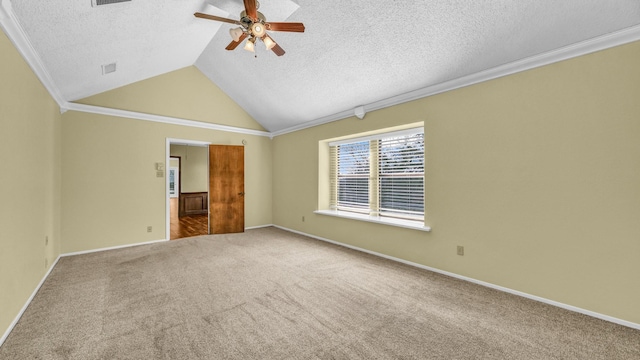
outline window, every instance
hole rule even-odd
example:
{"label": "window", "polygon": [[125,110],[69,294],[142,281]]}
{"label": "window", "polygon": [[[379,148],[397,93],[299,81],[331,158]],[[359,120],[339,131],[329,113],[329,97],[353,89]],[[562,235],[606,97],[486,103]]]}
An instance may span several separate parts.
{"label": "window", "polygon": [[330,149],[330,209],[365,214],[376,217],[386,217],[420,221],[424,221],[424,134],[423,127],[361,138],[343,140],[329,143]]}

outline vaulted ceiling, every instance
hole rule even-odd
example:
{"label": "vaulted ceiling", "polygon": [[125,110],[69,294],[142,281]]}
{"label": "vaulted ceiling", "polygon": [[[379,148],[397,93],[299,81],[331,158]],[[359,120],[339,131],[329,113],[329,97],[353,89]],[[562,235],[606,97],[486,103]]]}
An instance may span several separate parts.
{"label": "vaulted ceiling", "polygon": [[[66,101],[73,101],[195,64],[198,69],[235,101],[268,131],[276,132],[352,115],[354,108],[362,105],[370,109],[382,107],[388,99],[449,83],[499,68],[507,69],[510,64],[526,64],[527,60],[560,51],[570,51],[572,46],[632,30],[635,35],[640,25],[640,2],[636,0],[486,0],[380,0],[358,1],[332,0],[260,0],[260,10],[269,21],[288,21],[303,22],[307,30],[303,33],[271,32],[271,36],[287,53],[280,58],[257,43],[255,56],[239,47],[233,51],[223,49],[231,40],[228,30],[235,25],[196,18],[195,11],[236,19],[243,8],[242,0],[135,0],[92,7],[92,0],[1,0],[4,7],[10,7],[47,73]],[[116,72],[103,75],[103,65],[116,63]]]}

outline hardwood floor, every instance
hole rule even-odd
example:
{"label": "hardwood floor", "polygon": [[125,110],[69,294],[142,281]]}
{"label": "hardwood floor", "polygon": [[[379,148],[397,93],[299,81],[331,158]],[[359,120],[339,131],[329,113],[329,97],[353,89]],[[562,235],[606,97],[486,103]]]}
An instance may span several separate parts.
{"label": "hardwood floor", "polygon": [[192,215],[184,216],[181,218],[178,217],[178,198],[170,198],[170,239],[173,240],[182,238],[208,234],[208,215]]}

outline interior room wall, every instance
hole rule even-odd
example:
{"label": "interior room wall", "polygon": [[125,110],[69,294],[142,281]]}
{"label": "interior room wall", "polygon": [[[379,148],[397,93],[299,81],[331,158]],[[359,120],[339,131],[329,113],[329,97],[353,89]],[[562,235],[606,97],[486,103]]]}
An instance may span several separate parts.
{"label": "interior room wall", "polygon": [[[635,323],[640,323],[638,275],[640,271],[640,160],[640,66],[640,43],[636,42],[366,114],[363,120],[351,118],[275,137],[273,142],[274,174],[273,186],[274,224],[458,274]],[[426,223],[434,229],[430,233],[313,214],[318,205],[318,141],[418,121],[425,121],[426,156]],[[465,247],[464,256],[455,255],[458,244]]]}
{"label": "interior room wall", "polygon": [[[271,187],[272,175],[271,140],[267,137],[213,130],[69,111],[63,115],[62,175],[65,180],[62,188],[63,204],[63,253],[79,251],[165,239],[165,178],[156,178],[155,163],[165,161],[167,138],[202,141],[218,144],[239,145],[246,139],[245,154],[245,226],[250,227],[271,224]],[[259,130],[263,128],[196,68],[189,67],[93,96],[79,101],[85,104],[202,121],[248,129]],[[147,232],[147,226],[152,226],[152,232]]]}
{"label": "interior room wall", "polygon": [[[214,144],[239,145],[246,139],[245,152],[245,226],[250,227],[272,224],[271,213],[271,141],[268,137],[203,129],[70,111],[63,115],[62,138],[62,175],[64,179],[62,190],[62,235],[64,239],[62,252],[66,253],[166,239],[165,228],[165,205],[166,177],[156,177],[155,162],[165,162],[166,139],[171,138],[210,142]],[[152,232],[147,232],[147,226],[152,226]]]}
{"label": "interior room wall", "polygon": [[208,148],[204,146],[171,145],[171,156],[180,156],[182,174],[180,187],[182,193],[201,192],[208,192]]}
{"label": "interior room wall", "polygon": [[0,191],[0,339],[6,331],[60,252],[60,126],[61,115],[57,105],[4,33],[0,33],[0,119]]}
{"label": "interior room wall", "polygon": [[257,130],[265,129],[258,123],[236,103],[194,66],[185,68],[99,94],[77,101],[80,103],[85,104],[179,118]]}

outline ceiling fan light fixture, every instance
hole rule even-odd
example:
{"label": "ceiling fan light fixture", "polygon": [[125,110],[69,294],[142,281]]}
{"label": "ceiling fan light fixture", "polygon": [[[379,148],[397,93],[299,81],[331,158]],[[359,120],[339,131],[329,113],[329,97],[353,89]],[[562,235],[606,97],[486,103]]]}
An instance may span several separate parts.
{"label": "ceiling fan light fixture", "polygon": [[233,28],[228,31],[235,42],[238,42],[240,38],[243,34],[243,32],[242,28],[238,27],[239,28]]}
{"label": "ceiling fan light fixture", "polygon": [[250,38],[252,39],[247,40],[246,45],[245,43],[244,49],[251,52],[255,52],[255,48],[254,44],[255,42],[255,38]]}
{"label": "ceiling fan light fixture", "polygon": [[261,38],[266,34],[266,30],[265,25],[259,22],[255,22],[251,27],[251,31],[256,37]]}
{"label": "ceiling fan light fixture", "polygon": [[263,38],[263,41],[267,50],[271,50],[277,44],[269,37],[267,36]]}
{"label": "ceiling fan light fixture", "polygon": [[[224,48],[227,50],[234,50],[246,39],[248,39],[244,46],[245,50],[255,53],[255,42],[261,39],[265,45],[266,49],[272,51],[275,55],[280,56],[284,55],[285,51],[267,34],[267,31],[300,32],[305,32],[304,24],[300,22],[267,22],[266,18],[261,12],[257,11],[260,3],[256,0],[244,0],[244,10],[241,11],[239,20],[232,19],[198,12],[194,13],[195,17],[242,26],[241,27],[228,30],[233,40]],[[99,0],[102,1],[130,1],[128,0]]]}

